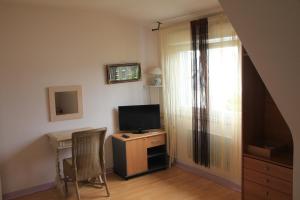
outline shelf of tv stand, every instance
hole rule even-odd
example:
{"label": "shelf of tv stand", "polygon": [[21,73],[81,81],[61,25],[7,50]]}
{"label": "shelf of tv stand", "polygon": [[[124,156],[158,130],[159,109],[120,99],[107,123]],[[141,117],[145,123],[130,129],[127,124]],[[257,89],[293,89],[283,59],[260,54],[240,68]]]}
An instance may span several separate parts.
{"label": "shelf of tv stand", "polygon": [[167,167],[167,165],[166,164],[162,165],[160,164],[161,165],[156,164],[158,165],[155,165],[150,168],[149,167],[148,173],[160,170],[168,168]]}
{"label": "shelf of tv stand", "polygon": [[157,153],[148,155],[148,159],[151,158],[152,158],[165,155],[167,153],[163,152],[161,153]]}
{"label": "shelf of tv stand", "polygon": [[166,167],[167,161],[166,153],[158,155],[156,153],[156,156],[148,157],[148,169],[150,170],[154,170],[162,167]]}

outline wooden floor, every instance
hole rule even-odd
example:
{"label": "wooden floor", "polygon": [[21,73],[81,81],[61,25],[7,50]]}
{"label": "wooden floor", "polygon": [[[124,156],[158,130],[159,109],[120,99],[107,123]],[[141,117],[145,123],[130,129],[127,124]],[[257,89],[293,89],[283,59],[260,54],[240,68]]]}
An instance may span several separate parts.
{"label": "wooden floor", "polygon": [[[185,171],[174,166],[173,168],[142,176],[126,181],[113,174],[107,177],[111,194],[110,198],[105,197],[106,194],[104,188],[100,189],[87,186],[80,186],[81,199],[96,200],[106,199],[117,200],[240,200],[240,193],[226,188],[216,184],[213,182]],[[66,199],[70,200],[75,198],[74,192],[71,191],[69,197],[65,198],[55,189],[52,189],[47,191],[41,192],[35,194],[20,198],[17,200],[45,200]]]}

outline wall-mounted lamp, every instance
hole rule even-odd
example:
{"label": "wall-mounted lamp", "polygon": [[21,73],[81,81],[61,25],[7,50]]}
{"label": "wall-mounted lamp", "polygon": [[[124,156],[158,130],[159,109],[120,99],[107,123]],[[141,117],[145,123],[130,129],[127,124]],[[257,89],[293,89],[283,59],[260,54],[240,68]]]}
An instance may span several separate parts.
{"label": "wall-mounted lamp", "polygon": [[152,84],[157,86],[162,84],[161,75],[162,73],[161,68],[157,67],[154,68],[154,69],[149,72],[153,75],[154,75],[154,77],[152,83]]}
{"label": "wall-mounted lamp", "polygon": [[158,21],[156,22],[157,24],[157,28],[152,29],[152,31],[156,31],[160,30],[160,26],[162,23]]}

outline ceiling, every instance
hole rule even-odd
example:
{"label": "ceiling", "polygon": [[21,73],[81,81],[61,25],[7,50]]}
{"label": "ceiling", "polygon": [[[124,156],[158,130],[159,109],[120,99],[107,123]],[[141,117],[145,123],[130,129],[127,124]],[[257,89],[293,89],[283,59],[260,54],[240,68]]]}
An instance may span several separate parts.
{"label": "ceiling", "polygon": [[196,13],[206,13],[212,12],[216,10],[221,10],[218,0],[0,0],[1,2],[12,3],[17,3],[37,5],[55,6],[64,7],[73,7],[98,9],[113,13],[121,16],[126,17],[142,22],[147,23],[154,22],[158,20],[169,20],[173,18],[179,18],[183,16],[192,15]]}

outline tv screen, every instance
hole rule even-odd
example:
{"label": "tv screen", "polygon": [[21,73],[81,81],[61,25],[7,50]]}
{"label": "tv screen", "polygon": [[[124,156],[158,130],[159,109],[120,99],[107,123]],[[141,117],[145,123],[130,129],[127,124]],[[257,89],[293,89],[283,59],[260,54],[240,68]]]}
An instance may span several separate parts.
{"label": "tv screen", "polygon": [[146,130],[153,129],[159,129],[160,127],[160,109],[158,104],[155,104],[151,105],[145,105],[123,106],[119,106],[118,110],[119,112],[119,126],[120,130],[125,131],[142,132]]}

